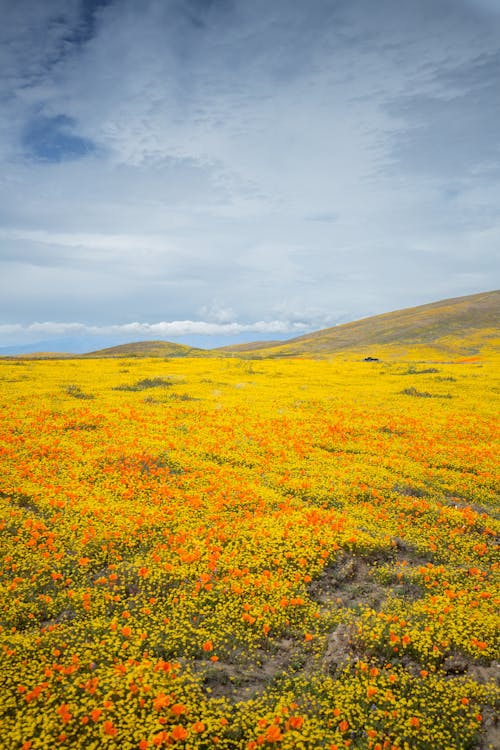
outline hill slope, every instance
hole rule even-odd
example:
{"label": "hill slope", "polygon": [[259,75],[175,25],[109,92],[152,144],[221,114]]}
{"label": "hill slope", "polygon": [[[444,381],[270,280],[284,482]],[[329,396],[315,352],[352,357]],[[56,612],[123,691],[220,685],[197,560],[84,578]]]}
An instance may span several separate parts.
{"label": "hill slope", "polygon": [[230,356],[246,358],[265,358],[307,356],[322,357],[342,352],[370,356],[396,357],[473,356],[485,349],[500,346],[500,290],[448,299],[382,314],[310,333],[284,341],[260,341],[226,346],[208,350],[165,341],[146,341],[134,342],[80,354],[63,354],[48,352],[12,355],[4,358],[106,358],[135,357],[139,358],[158,357],[207,357]]}
{"label": "hill slope", "polygon": [[474,355],[484,347],[493,345],[500,340],[500,290],[438,301],[420,306],[387,313],[303,335],[278,344],[271,342],[265,346],[258,342],[253,346],[247,344],[242,347],[228,347],[219,351],[242,356],[269,357],[312,355],[321,356],[343,351],[364,352],[368,354],[387,353],[390,348],[397,347],[399,351],[412,348],[431,349],[435,352],[461,354],[465,356]]}
{"label": "hill slope", "polygon": [[111,347],[87,353],[80,356],[91,358],[104,358],[137,357],[141,358],[152,357],[175,357],[194,356],[205,353],[204,350],[170,342],[160,341],[140,341]]}

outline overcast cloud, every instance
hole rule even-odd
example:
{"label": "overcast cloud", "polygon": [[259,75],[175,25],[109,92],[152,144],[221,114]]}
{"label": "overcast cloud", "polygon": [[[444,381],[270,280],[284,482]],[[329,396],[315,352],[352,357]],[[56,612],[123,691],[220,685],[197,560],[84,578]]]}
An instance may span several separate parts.
{"label": "overcast cloud", "polygon": [[389,310],[499,287],[500,231],[500,0],[76,0],[0,0],[0,162],[0,346],[28,345],[47,340],[80,350],[91,340],[101,343],[156,338],[216,345],[249,339],[286,337]]}

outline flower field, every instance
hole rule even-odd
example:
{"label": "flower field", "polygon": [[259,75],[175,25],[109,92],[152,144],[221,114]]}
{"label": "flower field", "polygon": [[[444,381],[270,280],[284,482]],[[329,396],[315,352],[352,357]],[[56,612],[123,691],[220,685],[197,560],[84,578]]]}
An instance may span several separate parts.
{"label": "flower field", "polygon": [[335,360],[145,359],[1,361],[0,604],[0,746],[6,750],[191,748],[373,750],[456,750],[494,747],[498,737],[499,585],[498,411],[499,361],[493,356],[443,364]]}

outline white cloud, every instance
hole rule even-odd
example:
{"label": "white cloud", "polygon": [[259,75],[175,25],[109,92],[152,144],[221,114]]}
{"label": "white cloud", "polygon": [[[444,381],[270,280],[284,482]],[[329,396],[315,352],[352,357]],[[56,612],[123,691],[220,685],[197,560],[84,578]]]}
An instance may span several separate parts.
{"label": "white cloud", "polygon": [[84,248],[92,250],[103,251],[135,252],[143,250],[150,250],[154,252],[162,252],[168,249],[166,240],[162,235],[131,234],[77,233],[63,233],[55,231],[15,229],[0,229],[0,239],[24,240],[45,245],[72,248]]}
{"label": "white cloud", "polygon": [[134,339],[168,339],[192,335],[215,336],[234,336],[244,333],[267,334],[298,334],[310,328],[305,322],[276,320],[247,323],[229,322],[214,322],[199,320],[181,320],[177,321],[163,321],[155,323],[135,322],[119,325],[109,325],[97,326],[76,322],[35,322],[28,325],[14,324],[0,324],[0,345],[6,345],[14,342],[30,342],[41,338],[86,336],[97,337],[109,336],[114,338],[118,337],[128,341]]}
{"label": "white cloud", "polygon": [[204,306],[200,309],[200,314],[210,322],[215,322],[221,324],[225,324],[230,323],[235,316],[234,312],[231,308],[221,304],[219,300],[213,300],[210,305]]}

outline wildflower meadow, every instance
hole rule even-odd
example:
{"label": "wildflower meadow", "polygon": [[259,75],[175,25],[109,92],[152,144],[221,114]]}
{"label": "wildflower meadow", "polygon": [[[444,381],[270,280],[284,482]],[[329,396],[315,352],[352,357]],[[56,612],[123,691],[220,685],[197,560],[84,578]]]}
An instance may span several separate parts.
{"label": "wildflower meadow", "polygon": [[493,355],[446,362],[363,361],[359,358],[252,360],[229,358],[6,360],[0,362],[1,415],[0,552],[0,746],[6,750],[100,749],[111,750],[197,749],[456,750],[494,747],[498,741],[499,569],[498,421],[499,359]]}

